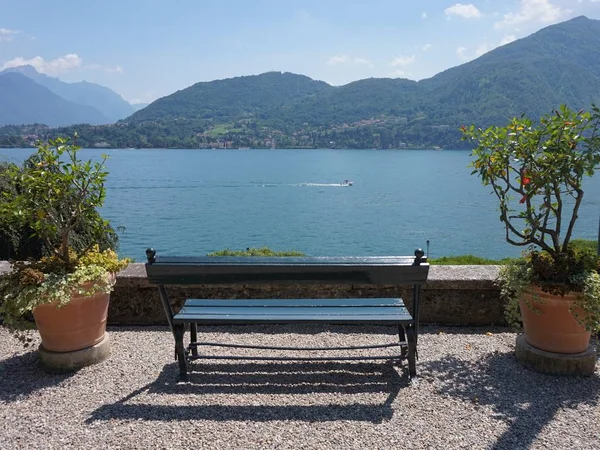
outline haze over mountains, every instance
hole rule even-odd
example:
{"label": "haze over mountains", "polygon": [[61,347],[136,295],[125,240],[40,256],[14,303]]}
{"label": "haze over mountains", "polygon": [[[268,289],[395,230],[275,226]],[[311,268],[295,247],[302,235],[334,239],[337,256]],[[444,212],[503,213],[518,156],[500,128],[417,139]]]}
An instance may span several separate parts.
{"label": "haze over mountains", "polygon": [[137,109],[119,95],[107,87],[85,81],[74,83],[67,83],[55,78],[37,72],[34,67],[26,65],[18,67],[6,69],[0,73],[0,125],[42,123],[51,126],[63,126],[80,123],[99,124],[106,124],[113,123],[132,114]]}
{"label": "haze over mountains", "polygon": [[[432,146],[451,147],[460,142],[459,125],[474,123],[481,126],[506,123],[509,118],[524,113],[535,119],[565,103],[575,109],[588,109],[592,103],[600,103],[600,21],[581,16],[543,29],[532,35],[495,49],[470,62],[447,70],[425,80],[415,81],[404,79],[365,79],[337,87],[302,75],[276,72],[198,83],[158,100],[112,125],[92,128],[80,126],[58,130],[54,133],[70,134],[77,130],[84,145],[105,145],[119,147],[191,147],[206,146],[293,147],[396,148],[406,146]],[[102,91],[96,84],[94,92],[83,82],[78,93],[63,94],[63,101],[94,108],[108,118],[107,109],[101,109],[91,93]],[[42,75],[37,78],[31,77],[57,96],[65,83]],[[39,91],[19,94],[18,86],[7,95],[33,102],[39,97],[51,105],[51,99]],[[0,125],[3,112],[3,85],[10,81],[16,86],[17,80],[6,79],[8,73],[0,73]],[[18,128],[0,131],[0,142],[5,142],[4,136],[20,132]],[[13,113],[27,118],[25,112],[13,108]],[[80,110],[80,119],[92,112]],[[100,119],[92,117],[87,123],[98,123]],[[124,113],[127,108],[123,107],[112,118]],[[50,121],[36,120],[53,126]]]}

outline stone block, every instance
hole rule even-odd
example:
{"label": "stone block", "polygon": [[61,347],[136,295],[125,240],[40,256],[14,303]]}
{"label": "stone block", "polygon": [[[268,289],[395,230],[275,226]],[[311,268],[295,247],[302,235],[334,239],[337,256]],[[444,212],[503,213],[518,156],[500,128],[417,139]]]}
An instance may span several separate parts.
{"label": "stone block", "polygon": [[109,334],[105,333],[103,340],[93,346],[79,350],[67,352],[54,352],[46,350],[40,345],[38,353],[43,370],[49,373],[67,373],[76,371],[84,367],[102,362],[107,359],[110,354],[110,347]]}
{"label": "stone block", "polygon": [[562,354],[544,351],[531,346],[526,340],[524,335],[520,334],[517,338],[515,351],[517,360],[524,366],[536,372],[551,375],[582,376],[590,376],[594,375],[597,358],[597,353],[594,345],[590,345],[585,352],[573,354]]}

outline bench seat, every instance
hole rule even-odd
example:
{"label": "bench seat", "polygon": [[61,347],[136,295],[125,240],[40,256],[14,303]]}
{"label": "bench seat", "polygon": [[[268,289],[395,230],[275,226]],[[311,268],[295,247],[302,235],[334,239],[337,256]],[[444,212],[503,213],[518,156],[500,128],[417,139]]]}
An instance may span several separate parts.
{"label": "bench seat", "polygon": [[[198,359],[285,360],[358,360],[383,359],[408,362],[408,377],[415,380],[421,287],[426,282],[429,268],[425,254],[421,249],[416,249],[413,256],[399,256],[279,257],[198,257],[158,256],[153,248],[146,251],[148,261],[145,266],[149,283],[157,285],[165,314],[175,340],[175,357],[179,365],[180,379],[185,380],[188,375],[188,362]],[[216,325],[297,324],[372,324],[393,326],[397,332],[397,342],[381,345],[336,347],[322,348],[276,347],[203,342],[198,342],[198,326]],[[303,284],[326,285],[359,285],[363,284],[386,285],[412,285],[412,306],[409,312],[401,298],[322,298],[300,299],[187,299],[181,309],[174,311],[166,289],[166,285],[233,285],[245,285],[290,285]],[[314,358],[270,356],[217,355],[212,352],[198,352],[207,346],[281,350],[352,350],[393,347],[397,350],[392,354],[325,357],[320,355]],[[188,328],[190,333],[189,345],[185,345],[184,337]]]}
{"label": "bench seat", "polygon": [[224,324],[251,324],[266,323],[281,324],[304,323],[343,324],[394,324],[411,323],[413,319],[401,298],[357,298],[353,299],[256,299],[252,300],[238,299],[188,299],[180,311],[173,318],[173,323]]}

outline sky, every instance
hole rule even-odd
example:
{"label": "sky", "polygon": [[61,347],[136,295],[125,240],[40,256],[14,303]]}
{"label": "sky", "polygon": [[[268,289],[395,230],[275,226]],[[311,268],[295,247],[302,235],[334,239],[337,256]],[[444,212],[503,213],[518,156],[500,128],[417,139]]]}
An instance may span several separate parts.
{"label": "sky", "polygon": [[98,0],[0,0],[0,70],[26,64],[32,65],[39,71],[67,82],[88,81],[109,87],[131,103],[147,103],[199,82],[276,71],[297,73],[338,86],[361,79],[376,77],[424,79],[473,59],[499,46],[529,35],[549,25],[582,15],[600,20],[600,0],[481,0],[461,3],[451,0]]}

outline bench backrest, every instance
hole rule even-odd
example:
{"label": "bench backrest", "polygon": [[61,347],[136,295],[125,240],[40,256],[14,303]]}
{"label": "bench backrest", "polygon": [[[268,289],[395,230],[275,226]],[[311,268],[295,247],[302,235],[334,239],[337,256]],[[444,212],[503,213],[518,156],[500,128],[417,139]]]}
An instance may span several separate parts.
{"label": "bench backrest", "polygon": [[146,250],[148,260],[146,267],[147,276],[150,283],[159,285],[170,284],[248,284],[252,283],[277,284],[402,284],[422,285],[426,282],[429,269],[429,265],[423,251],[419,249],[415,251],[415,256],[353,257],[167,257],[158,257],[153,249]]}

